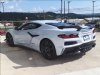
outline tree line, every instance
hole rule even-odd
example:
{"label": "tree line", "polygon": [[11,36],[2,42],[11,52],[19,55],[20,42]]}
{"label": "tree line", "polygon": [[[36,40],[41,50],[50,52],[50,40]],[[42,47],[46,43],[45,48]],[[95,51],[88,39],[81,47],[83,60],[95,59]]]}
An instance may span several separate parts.
{"label": "tree line", "polygon": [[[65,17],[62,13],[62,15],[59,13],[48,12],[42,13],[31,13],[17,12],[7,12],[1,13],[0,11],[0,21],[17,21],[26,20],[26,16],[28,19],[29,20],[44,20],[42,19],[50,20],[48,19],[52,20],[50,19],[64,18],[72,18],[70,19],[75,18],[73,19],[78,18],[80,19],[85,18],[91,17],[94,15],[90,14],[77,14],[73,13],[65,14]],[[94,17],[100,17],[100,16],[99,12],[98,14],[95,14]]]}

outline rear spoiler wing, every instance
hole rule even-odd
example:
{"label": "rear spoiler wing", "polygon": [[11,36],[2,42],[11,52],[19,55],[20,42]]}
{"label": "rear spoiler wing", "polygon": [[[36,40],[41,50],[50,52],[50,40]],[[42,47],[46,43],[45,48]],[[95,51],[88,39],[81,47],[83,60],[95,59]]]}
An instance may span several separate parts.
{"label": "rear spoiler wing", "polygon": [[83,28],[79,26],[58,26],[56,27],[60,29],[69,28],[76,28],[77,30],[78,31],[79,31]]}

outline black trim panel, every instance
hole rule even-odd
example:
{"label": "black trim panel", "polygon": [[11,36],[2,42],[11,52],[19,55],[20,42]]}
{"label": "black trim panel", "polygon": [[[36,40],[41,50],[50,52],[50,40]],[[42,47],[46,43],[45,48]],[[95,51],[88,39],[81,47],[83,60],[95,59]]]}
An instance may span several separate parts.
{"label": "black trim panel", "polygon": [[32,37],[36,37],[40,35],[34,35],[29,32],[26,32]]}

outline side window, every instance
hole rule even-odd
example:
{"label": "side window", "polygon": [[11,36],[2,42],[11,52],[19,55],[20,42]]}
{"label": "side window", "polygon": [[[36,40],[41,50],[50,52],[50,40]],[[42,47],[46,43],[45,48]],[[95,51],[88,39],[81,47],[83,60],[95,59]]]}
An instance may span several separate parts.
{"label": "side window", "polygon": [[34,23],[35,26],[34,29],[39,28],[41,25],[37,23]]}
{"label": "side window", "polygon": [[42,25],[36,23],[30,23],[26,25],[22,28],[23,30],[34,29],[38,28]]}

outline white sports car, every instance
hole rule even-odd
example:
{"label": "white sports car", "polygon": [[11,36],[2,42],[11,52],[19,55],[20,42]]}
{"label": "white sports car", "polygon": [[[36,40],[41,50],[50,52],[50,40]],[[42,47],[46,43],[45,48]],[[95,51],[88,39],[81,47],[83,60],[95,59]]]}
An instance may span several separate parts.
{"label": "white sports car", "polygon": [[88,50],[95,46],[95,39],[96,41],[95,34],[95,30],[94,28],[90,29],[86,26],[78,26],[64,23],[59,21],[51,20],[35,20],[37,21],[32,21],[23,25],[22,25],[18,27],[16,27],[13,29],[8,30],[6,34],[6,40],[8,45],[12,46],[16,45],[20,45],[28,47],[36,50],[42,53],[43,56],[47,59],[53,59],[60,55],[64,54],[63,53],[79,51],[84,52],[87,50]]}

